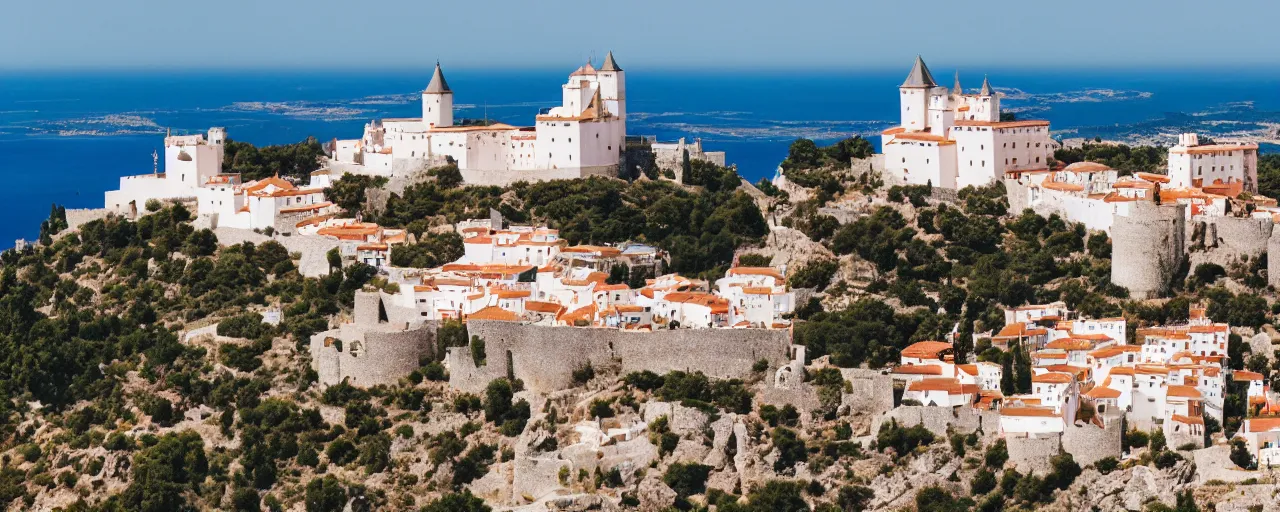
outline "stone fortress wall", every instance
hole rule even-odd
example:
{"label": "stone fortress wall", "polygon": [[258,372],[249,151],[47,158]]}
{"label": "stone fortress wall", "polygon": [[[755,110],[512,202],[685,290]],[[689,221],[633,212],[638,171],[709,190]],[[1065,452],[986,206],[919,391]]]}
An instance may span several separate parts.
{"label": "stone fortress wall", "polygon": [[1061,439],[1062,450],[1071,454],[1076,463],[1083,467],[1094,463],[1101,459],[1108,457],[1115,457],[1119,459],[1122,453],[1122,441],[1124,424],[1120,414],[1106,417],[1105,428],[1090,424],[1067,425]]}
{"label": "stone fortress wall", "polygon": [[480,392],[492,379],[511,376],[522,380],[528,390],[543,393],[572,387],[572,371],[589,364],[597,368],[619,364],[623,374],[647,370],[660,374],[675,370],[704,373],[713,378],[740,378],[749,375],[755,362],[765,358],[774,368],[788,362],[789,330],[745,329],[683,329],[637,332],[599,328],[539,326],[514,322],[488,321],[469,321],[468,332],[485,340],[486,363],[477,367],[467,346],[448,348],[446,359],[449,368],[451,386],[468,392]]}
{"label": "stone fortress wall", "polygon": [[1143,202],[1133,202],[1127,215],[1117,215],[1114,220],[1111,237],[1113,242],[1112,254],[1125,256],[1112,259],[1111,281],[1115,284],[1127,288],[1133,298],[1141,299],[1159,296],[1168,290],[1170,282],[1186,256],[1185,247],[1186,228],[1185,215],[1186,205],[1159,205]]}
{"label": "stone fortress wall", "polygon": [[312,366],[317,372],[321,386],[330,386],[346,381],[350,384],[364,387],[394,384],[421,366],[421,359],[436,355],[436,322],[419,320],[416,311],[392,305],[381,292],[357,292],[355,299],[354,321],[312,336],[310,343]]}
{"label": "stone fortress wall", "polygon": [[986,437],[998,434],[1000,414],[996,411],[980,411],[967,406],[954,408],[931,406],[899,406],[880,415],[873,423],[871,433],[876,434],[883,425],[892,421],[903,427],[922,425],[932,433],[938,436],[945,436],[951,433],[967,434],[981,431]]}
{"label": "stone fortress wall", "polygon": [[1187,239],[1191,249],[1190,262],[1192,270],[1200,263],[1213,263],[1225,266],[1244,257],[1253,258],[1268,252],[1268,244],[1273,232],[1273,223],[1271,219],[1260,219],[1248,217],[1216,217],[1194,216],[1189,223]]}
{"label": "stone fortress wall", "polygon": [[1005,440],[1009,457],[1008,463],[1023,473],[1031,472],[1048,473],[1051,469],[1050,459],[1059,454],[1061,449],[1060,442],[1062,435],[1056,434],[1006,436]]}

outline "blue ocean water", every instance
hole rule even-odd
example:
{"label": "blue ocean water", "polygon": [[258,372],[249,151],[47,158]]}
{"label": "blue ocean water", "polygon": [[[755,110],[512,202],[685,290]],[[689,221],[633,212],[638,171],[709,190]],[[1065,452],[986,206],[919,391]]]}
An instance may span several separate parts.
{"label": "blue ocean water", "polygon": [[[312,135],[322,140],[358,137],[369,118],[419,116],[419,95],[431,70],[406,71],[30,72],[0,73],[0,174],[7,186],[0,187],[0,199],[9,218],[0,227],[0,246],[18,237],[34,237],[52,202],[72,207],[101,207],[105,190],[117,188],[119,176],[152,172],[152,151],[161,149],[163,132],[199,133],[211,126],[227,126],[231,138],[261,145],[295,142]],[[724,150],[741,174],[753,181],[771,175],[795,137],[807,137],[826,142],[859,133],[874,138],[898,116],[897,88],[907,69],[842,71],[723,71],[626,69],[630,134],[669,140],[700,137],[708,150]],[[1225,70],[1120,70],[1082,71],[988,70],[994,86],[1004,94],[1003,105],[1023,118],[1050,119],[1056,136],[1167,143],[1180,131],[1194,129],[1220,135],[1273,136],[1280,123],[1280,72]],[[445,69],[460,116],[527,125],[540,108],[556,105],[568,70],[501,70]],[[983,75],[961,70],[965,89],[977,89]],[[933,68],[939,82],[950,86],[953,70]]]}

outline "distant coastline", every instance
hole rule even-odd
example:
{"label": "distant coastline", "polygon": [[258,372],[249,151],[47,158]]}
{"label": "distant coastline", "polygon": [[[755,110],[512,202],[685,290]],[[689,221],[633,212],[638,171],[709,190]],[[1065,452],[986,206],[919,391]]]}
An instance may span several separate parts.
{"label": "distant coastline", "polygon": [[[77,207],[98,206],[102,192],[116,187],[119,176],[149,172],[157,135],[172,127],[178,133],[226,125],[235,138],[259,145],[293,143],[313,135],[322,141],[359,132],[367,119],[411,115],[415,93],[427,80],[429,69],[348,72],[243,70],[169,71],[0,71],[0,87],[8,94],[0,100],[0,148],[8,156],[0,171],[16,183],[0,193],[16,220],[0,231],[0,241],[31,236],[53,202]],[[900,69],[797,71],[775,70],[646,70],[636,66],[629,76],[630,133],[668,139],[701,137],[708,150],[727,152],[727,159],[751,182],[771,175],[796,137],[831,141],[859,133],[878,143],[878,134],[895,120],[897,105],[883,91],[901,81]],[[1280,72],[1227,82],[1209,74],[1171,70],[990,70],[1010,112],[1052,121],[1055,136],[1171,146],[1176,133],[1190,131],[1263,143],[1264,153],[1280,142],[1280,103],[1271,93],[1280,83]],[[556,104],[555,91],[526,84],[561,81],[562,69],[485,70],[460,65],[449,81],[458,91],[458,116],[518,122],[543,106]],[[935,72],[949,76],[953,70],[939,62]]]}

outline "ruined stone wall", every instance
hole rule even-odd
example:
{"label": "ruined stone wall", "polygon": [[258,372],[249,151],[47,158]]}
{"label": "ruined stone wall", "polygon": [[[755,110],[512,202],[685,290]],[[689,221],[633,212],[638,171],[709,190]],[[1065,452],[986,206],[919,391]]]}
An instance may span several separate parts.
{"label": "ruined stone wall", "polygon": [[1267,271],[1268,282],[1270,285],[1280,287],[1280,230],[1274,230],[1267,243],[1268,250],[1267,251],[1268,256]]}
{"label": "ruined stone wall", "polygon": [[105,219],[110,212],[110,210],[103,208],[95,209],[65,209],[68,230],[76,230],[80,226],[91,221],[96,220]]}
{"label": "ruined stone wall", "polygon": [[1050,434],[1038,436],[1005,436],[1009,457],[1009,462],[1021,472],[1032,472],[1047,473],[1050,469],[1050,459],[1060,453],[1060,444],[1061,434]]}
{"label": "ruined stone wall", "polygon": [[1273,230],[1273,222],[1269,219],[1225,217],[1195,216],[1187,226],[1187,237],[1191,248],[1192,268],[1199,263],[1213,263],[1224,266],[1244,257],[1254,258],[1266,253]]}
{"label": "ruined stone wall", "polygon": [[863,369],[847,369],[841,368],[841,373],[844,380],[849,383],[852,392],[842,394],[842,405],[847,414],[860,415],[875,415],[884,413],[893,409],[893,387],[892,376],[884,374],[880,371]]}
{"label": "ruined stone wall", "polygon": [[327,275],[329,271],[327,256],[328,251],[339,246],[339,241],[333,237],[321,236],[270,236],[246,229],[218,227],[213,230],[219,244],[225,246],[235,245],[244,242],[251,242],[257,245],[270,240],[278,241],[289,253],[297,253],[301,254],[301,259],[295,262],[301,274],[306,277],[316,277]]}
{"label": "ruined stone wall", "polygon": [[1192,451],[1192,458],[1195,463],[1196,471],[1196,483],[1203,484],[1212,480],[1217,480],[1225,482],[1239,482],[1253,478],[1259,478],[1265,476],[1265,472],[1242,470],[1230,460],[1230,448],[1226,443]]}
{"label": "ruined stone wall", "polygon": [[1092,424],[1074,425],[1068,425],[1062,435],[1061,442],[1063,450],[1071,454],[1076,463],[1083,467],[1092,464],[1101,459],[1108,457],[1120,458],[1122,454],[1122,445],[1123,423],[1118,418],[1114,421],[1108,421],[1105,429]]}
{"label": "ruined stone wall", "polygon": [[1013,179],[1003,179],[1006,190],[1006,194],[1009,202],[1009,206],[1008,210],[1010,214],[1017,215],[1027,208],[1030,208],[1030,193],[1028,187]]}
{"label": "ruined stone wall", "polygon": [[[312,365],[319,375],[319,381],[322,386],[330,386],[346,380],[353,385],[364,387],[394,384],[420,367],[420,360],[435,353],[435,323],[428,323],[413,329],[405,330],[384,330],[351,328],[351,325],[313,335],[310,342]],[[342,342],[326,344],[326,340],[336,340]]]}
{"label": "ruined stone wall", "polygon": [[1112,282],[1129,290],[1131,297],[1139,299],[1155,297],[1165,293],[1185,256],[1185,205],[1158,205],[1142,202],[1133,202],[1127,215],[1117,215],[1112,226],[1113,254],[1126,255],[1122,258],[1113,258],[1111,278]]}
{"label": "ruined stone wall", "polygon": [[[310,343],[313,369],[317,371],[322,386],[334,385],[346,379],[350,384],[364,387],[394,384],[421,366],[420,360],[435,355],[437,322],[417,319],[406,320],[402,311],[386,302],[382,292],[357,292],[355,298],[354,321],[312,336]],[[385,311],[388,321],[379,321]]]}
{"label": "ruined stone wall", "polygon": [[478,392],[491,379],[508,375],[508,360],[512,376],[524,381],[527,388],[537,392],[547,392],[572,387],[572,370],[589,364],[599,367],[620,363],[622,374],[646,370],[661,374],[672,370],[699,371],[716,378],[738,378],[748,376],[755,361],[766,359],[776,366],[787,362],[790,331],[758,329],[684,329],[635,332],[612,329],[537,326],[513,322],[473,321],[468,323],[469,334],[485,339],[487,364],[479,368],[472,364],[469,349],[450,350],[447,359],[450,363],[450,382],[455,388]]}
{"label": "ruined stone wall", "polygon": [[988,435],[997,433],[999,423],[999,413],[994,411],[979,411],[969,407],[900,406],[881,415],[873,425],[872,433],[877,433],[882,425],[891,421],[896,421],[898,425],[906,427],[921,425],[936,435],[946,435],[950,432],[966,434],[980,431]]}

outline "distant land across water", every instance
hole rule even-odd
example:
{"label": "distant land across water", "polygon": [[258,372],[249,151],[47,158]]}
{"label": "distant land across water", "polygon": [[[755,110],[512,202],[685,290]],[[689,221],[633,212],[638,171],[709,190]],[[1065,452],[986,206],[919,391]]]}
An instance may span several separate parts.
{"label": "distant land across water", "polygon": [[[6,182],[0,193],[8,218],[0,227],[0,248],[17,238],[34,238],[52,202],[72,208],[102,207],[104,191],[117,188],[119,176],[152,172],[152,151],[161,150],[166,127],[177,133],[201,133],[211,126],[226,126],[230,137],[259,145],[292,143],[313,135],[321,140],[360,137],[364,123],[373,118],[420,116],[419,92],[428,82],[430,68],[400,71],[12,72],[0,72],[0,175]],[[894,125],[899,111],[897,87],[908,70],[836,71],[759,71],[649,70],[625,66],[627,73],[628,133],[672,141],[680,137],[701,138],[707,150],[723,150],[742,175],[753,182],[772,175],[795,137],[808,137],[823,143],[861,133],[877,143],[879,131]],[[1280,116],[1280,70],[1038,70],[960,69],[963,87],[977,89],[985,73],[1004,96],[1002,105],[1023,119],[1049,119],[1057,138],[1081,137],[1169,145],[1179,131],[1195,130],[1214,136],[1274,140]],[[444,66],[461,117],[490,119],[527,126],[539,108],[559,104],[560,88],[572,68],[539,70],[484,70]],[[952,86],[954,70],[936,62],[932,72],[941,85]],[[1278,147],[1264,144],[1264,152]]]}

